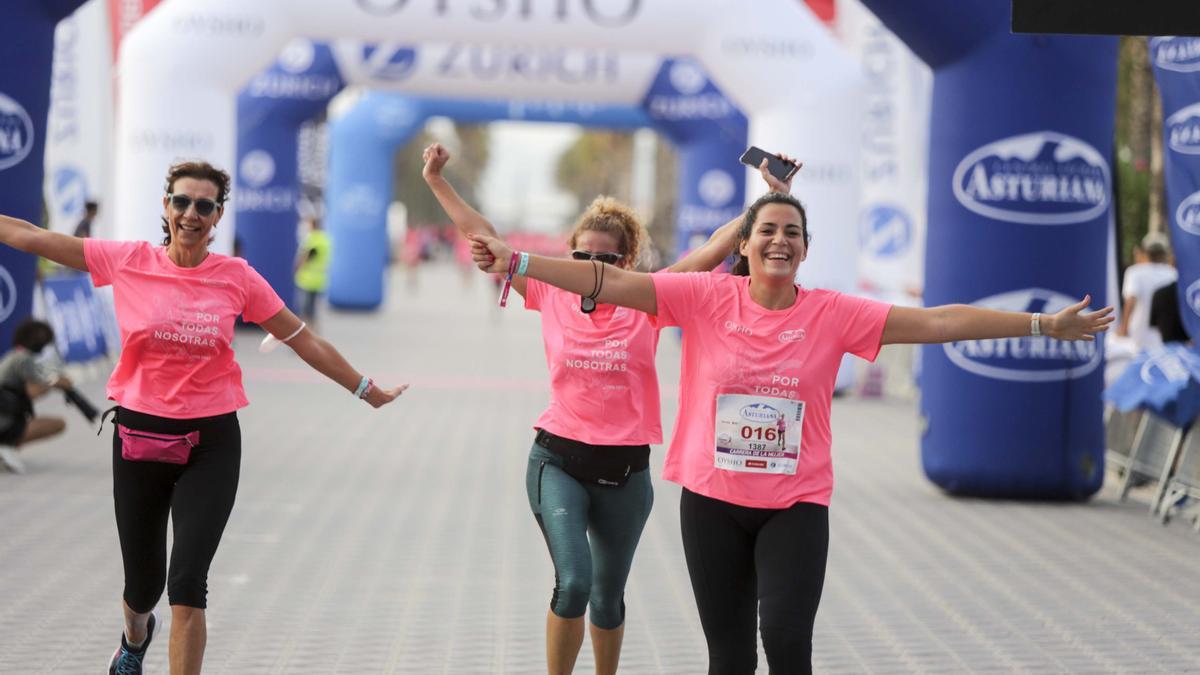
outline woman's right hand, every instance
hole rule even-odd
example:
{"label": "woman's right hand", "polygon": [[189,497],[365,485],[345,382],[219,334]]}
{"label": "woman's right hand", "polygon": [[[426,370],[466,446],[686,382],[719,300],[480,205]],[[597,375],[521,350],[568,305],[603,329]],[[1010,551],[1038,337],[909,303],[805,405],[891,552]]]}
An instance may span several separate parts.
{"label": "woman's right hand", "polygon": [[441,173],[443,168],[450,158],[450,153],[444,146],[439,143],[433,143],[424,150],[422,156],[424,163],[422,174],[423,178],[428,181],[434,178],[441,177]]}
{"label": "woman's right hand", "polygon": [[408,384],[402,384],[398,386],[388,389],[373,385],[367,391],[363,398],[368,404],[377,409],[399,397],[409,386]]}
{"label": "woman's right hand", "polygon": [[484,272],[507,273],[510,259],[514,253],[512,249],[501,240],[492,236],[476,234],[468,234],[467,236],[471,243],[471,250],[473,259],[478,268]]}

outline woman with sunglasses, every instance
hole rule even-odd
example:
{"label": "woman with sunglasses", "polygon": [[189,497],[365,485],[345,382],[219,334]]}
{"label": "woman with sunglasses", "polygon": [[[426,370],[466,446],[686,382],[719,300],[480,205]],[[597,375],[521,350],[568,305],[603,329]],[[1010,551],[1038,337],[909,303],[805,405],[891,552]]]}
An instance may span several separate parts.
{"label": "woman with sunglasses", "polygon": [[[537,433],[529,455],[526,480],[529,503],[547,544],[557,577],[546,620],[546,649],[548,673],[571,673],[583,640],[584,614],[588,610],[596,673],[607,674],[617,671],[624,626],[624,590],[636,546],[654,500],[647,464],[651,444],[662,443],[658,386],[654,361],[659,329],[648,314],[598,302],[595,297],[567,292],[507,269],[512,289],[524,297],[526,308],[540,312],[551,385],[550,404],[533,425]],[[609,197],[598,197],[580,217],[569,238],[572,258],[625,270],[633,270],[646,243],[645,231],[630,210]],[[423,176],[445,210],[463,234],[497,236],[493,226],[463,200],[441,174],[450,154],[438,143],[425,149]],[[669,271],[712,270],[732,252],[737,220],[720,228],[705,244],[671,267]],[[789,185],[778,181],[763,169],[762,174],[772,189],[787,190]]]}
{"label": "woman with sunglasses", "polygon": [[[288,309],[263,278],[242,259],[211,253],[208,248],[229,194],[229,174],[203,162],[187,162],[169,167],[163,201],[163,246],[140,241],[110,241],[78,238],[43,230],[27,222],[0,216],[0,243],[90,273],[95,286],[112,284],[123,349],[107,386],[108,397],[117,403],[113,447],[113,493],[125,578],[123,604],[125,631],[109,665],[109,674],[139,674],[157,624],[153,610],[166,586],[171,609],[170,672],[174,675],[200,673],[206,639],[207,574],[233,505],[239,476],[241,440],[237,410],[248,405],[232,347],[235,320],[240,314],[288,345],[313,368],[376,408],[394,400],[407,387],[382,388],[354,369],[332,345],[311,331]],[[168,516],[175,533],[167,567]]]}
{"label": "woman with sunglasses", "polygon": [[[599,263],[559,260],[515,252],[493,236],[473,235],[473,257],[483,271],[506,271],[514,258],[531,286],[537,281],[656,317],[658,325],[684,328],[679,412],[663,475],[683,486],[680,510],[685,557],[709,651],[709,674],[752,674],[756,667],[756,626],[760,631],[771,673],[810,673],[812,629],[824,581],[828,540],[828,506],[832,490],[830,407],[837,370],[845,352],[873,360],[882,345],[1034,336],[1034,340],[1090,340],[1112,322],[1112,307],[1085,313],[1089,298],[1051,315],[996,311],[964,305],[918,308],[899,307],[831,291],[801,288],[794,283],[797,269],[808,253],[808,230],[803,206],[790,195],[774,193],[760,198],[749,209],[739,232],[738,259],[731,275],[701,273],[649,275],[618,267],[598,271]],[[780,411],[791,428],[781,449],[776,445]]]}

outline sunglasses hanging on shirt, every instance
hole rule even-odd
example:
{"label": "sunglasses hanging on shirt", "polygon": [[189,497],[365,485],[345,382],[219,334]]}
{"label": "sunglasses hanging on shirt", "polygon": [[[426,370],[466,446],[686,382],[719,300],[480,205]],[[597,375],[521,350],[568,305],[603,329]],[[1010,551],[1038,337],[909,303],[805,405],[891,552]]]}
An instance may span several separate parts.
{"label": "sunglasses hanging on shirt", "polygon": [[167,196],[172,207],[176,212],[184,214],[194,203],[197,214],[202,217],[210,216],[217,209],[218,205],[216,201],[207,198],[193,199],[186,195],[168,193]]}

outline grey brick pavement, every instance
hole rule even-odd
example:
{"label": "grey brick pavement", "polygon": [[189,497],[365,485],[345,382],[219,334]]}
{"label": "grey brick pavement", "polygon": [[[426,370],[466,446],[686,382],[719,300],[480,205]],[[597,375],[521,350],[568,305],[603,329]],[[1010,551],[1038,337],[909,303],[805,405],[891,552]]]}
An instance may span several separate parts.
{"label": "grey brick pavement", "polygon": [[[385,381],[409,380],[414,387],[392,408],[374,412],[313,374],[285,349],[265,356],[255,351],[256,333],[238,339],[251,405],[242,415],[245,451],[239,499],[211,574],[207,673],[534,673],[542,671],[542,630],[553,574],[524,496],[523,475],[531,423],[547,399],[536,315],[515,308],[494,312],[492,285],[435,267],[423,272],[417,290],[398,283],[383,314],[330,314],[321,329],[358,365]],[[1138,504],[1120,504],[1109,489],[1087,504],[1010,503],[947,498],[921,477],[917,449],[917,417],[912,403],[845,399],[834,403],[834,426],[838,487],[831,513],[832,543],[828,577],[816,631],[815,663],[819,673],[1200,672],[1200,538],[1181,525],[1161,529]],[[121,571],[110,496],[109,445],[74,420],[66,436],[26,452],[27,476],[0,473],[0,673],[99,673],[119,636]],[[629,673],[702,673],[706,660],[678,536],[678,486],[656,481],[656,507],[637,555],[627,596],[628,618],[623,670]],[[667,337],[660,352],[665,422],[673,419],[678,349]],[[166,639],[153,646],[147,672],[166,673]],[[578,672],[591,672],[586,643]],[[60,401],[46,401],[43,412],[62,411]],[[101,384],[90,382],[86,392],[100,399]],[[159,617],[170,622],[164,598]]]}

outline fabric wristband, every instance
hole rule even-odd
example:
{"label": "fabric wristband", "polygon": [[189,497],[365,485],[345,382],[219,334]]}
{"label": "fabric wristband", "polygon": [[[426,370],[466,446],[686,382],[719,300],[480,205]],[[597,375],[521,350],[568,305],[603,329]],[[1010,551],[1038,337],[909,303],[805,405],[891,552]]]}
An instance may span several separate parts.
{"label": "fabric wristband", "polygon": [[361,379],[356,390],[355,389],[354,396],[357,398],[361,399],[366,391],[368,387],[371,382],[370,378],[364,375]]}

